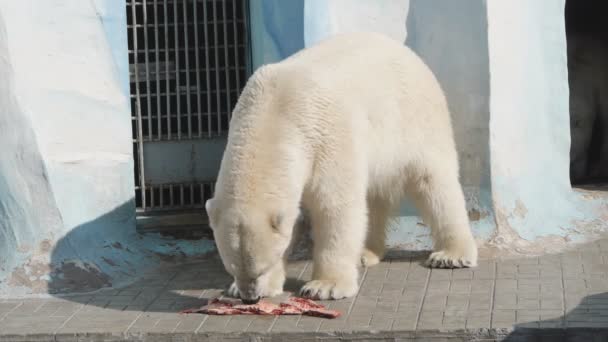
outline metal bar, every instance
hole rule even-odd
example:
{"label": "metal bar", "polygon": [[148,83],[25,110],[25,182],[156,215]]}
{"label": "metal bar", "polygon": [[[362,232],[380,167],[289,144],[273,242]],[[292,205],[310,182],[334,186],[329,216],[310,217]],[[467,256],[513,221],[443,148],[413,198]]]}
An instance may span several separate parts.
{"label": "metal bar", "polygon": [[[233,48],[235,44],[229,44],[226,46],[222,44],[218,46],[221,48]],[[144,51],[144,49],[139,49],[136,51],[132,50],[134,49],[129,49],[128,52],[139,52],[143,53]],[[195,49],[194,47],[190,47],[189,49],[188,47],[188,51],[194,51]],[[168,50],[171,52],[175,52],[175,48],[169,48]],[[236,44],[240,47],[244,47],[244,44]],[[183,47],[181,50],[184,51]]]}
{"label": "metal bar", "polygon": [[220,82],[219,65],[218,42],[218,37],[217,12],[217,8],[216,1],[212,0],[212,5],[213,15],[212,19],[214,35],[214,48],[215,66],[216,72],[215,74],[216,78],[216,82],[217,94],[216,92],[217,110],[218,128],[217,135],[222,131],[221,114],[221,101]]}
{"label": "metal bar", "polygon": [[181,109],[180,103],[181,101],[179,93],[180,85],[180,79],[179,56],[179,39],[177,26],[178,20],[178,11],[177,0],[174,3],[174,18],[176,26],[174,31],[175,47],[175,54],[176,76],[176,94],[177,92],[176,101],[176,108],[177,114],[176,112],[177,122],[177,135],[178,139],[181,139]]}
{"label": "metal bar", "polygon": [[200,183],[199,186],[199,191],[201,194],[201,202],[203,206],[204,208],[205,206],[205,200],[206,202],[205,193],[205,185],[202,183]]}
{"label": "metal bar", "polygon": [[158,0],[153,0],[154,12],[154,26],[155,46],[156,66],[155,70],[156,74],[156,84],[157,116],[157,129],[158,131],[157,140],[160,140],[162,136],[162,104],[161,100],[160,71],[160,67],[161,59],[160,61],[159,38],[158,11]]}
{"label": "metal bar", "polygon": [[183,184],[180,184],[179,187],[180,197],[180,201],[178,206],[184,206],[184,188]]}
{"label": "metal bar", "polygon": [[[163,92],[159,93],[163,96],[170,95],[175,96],[176,94],[175,92],[171,92],[167,93],[163,91]],[[233,89],[229,92],[234,93],[238,92],[237,91],[237,89]],[[214,94],[215,94],[217,90],[213,90],[209,93]],[[133,98],[137,97],[133,94],[129,97]],[[206,94],[208,92],[204,91],[201,91],[202,94]],[[153,119],[154,118],[158,117],[156,115],[152,115]],[[166,115],[161,115],[164,117],[167,115],[165,114]],[[231,70],[233,70],[232,68]],[[241,69],[242,71],[242,68]]]}
{"label": "metal bar", "polygon": [[193,206],[195,205],[194,200],[194,184],[192,183],[190,183],[190,205]]}
{"label": "metal bar", "polygon": [[244,52],[247,57],[245,60],[245,69],[247,74],[251,73],[253,68],[252,65],[252,50],[250,46],[250,31],[249,33],[250,25],[250,19],[249,0],[243,0],[242,3],[243,25],[245,32],[243,41],[245,46]]}
{"label": "metal bar", "polygon": [[152,186],[149,187],[150,191],[150,207],[152,210],[155,206],[155,202],[154,187]]}
{"label": "metal bar", "polygon": [[159,198],[159,208],[161,208],[161,210],[164,206],[164,186],[165,185],[161,184],[159,186],[159,193],[160,191]]}
{"label": "metal bar", "polygon": [[[135,81],[136,95],[137,97],[135,102],[136,104],[137,126],[137,143],[139,158],[139,178],[142,202],[142,209],[146,210],[146,195],[145,172],[144,168],[143,137],[142,123],[140,90],[139,79],[137,54],[134,54]],[[137,21],[136,5],[134,1],[131,3],[132,19],[135,24]],[[134,50],[137,50],[137,28],[133,28],[133,38]]]}
{"label": "metal bar", "polygon": [[[153,25],[147,25],[139,24],[137,25],[127,25],[127,28],[131,28],[135,27],[140,28],[147,28],[152,26],[153,28]],[[170,27],[178,27],[182,25],[178,25],[170,23],[167,25]],[[220,20],[218,20],[218,24],[219,22],[220,24],[224,21]],[[189,24],[186,26],[193,26],[193,24]],[[238,20],[238,22],[243,22],[243,20]],[[222,0],[217,0],[220,1],[224,1]],[[189,0],[192,1],[194,0]],[[200,1],[202,0],[197,0]]]}
{"label": "metal bar", "polygon": [[205,47],[205,62],[206,84],[206,90],[207,94],[206,99],[207,99],[206,104],[207,126],[208,137],[212,137],[212,131],[211,104],[211,96],[210,73],[209,48],[208,25],[208,15],[207,6],[206,2],[203,2],[203,21],[204,25]]}
{"label": "metal bar", "polygon": [[222,1],[223,34],[224,32],[224,50],[225,66],[226,88],[226,104],[227,118],[230,119],[231,113],[231,98],[230,94],[231,90],[230,83],[229,61],[228,35],[227,24],[227,19],[226,0]]}
{"label": "metal bar", "polygon": [[165,76],[167,80],[166,85],[166,89],[167,97],[166,101],[167,111],[167,133],[168,139],[171,139],[171,96],[169,95],[171,91],[169,79],[169,47],[168,22],[168,12],[167,1],[163,1],[164,19],[164,31],[165,45],[164,43],[165,51]]}
{"label": "metal bar", "polygon": [[191,96],[190,79],[190,71],[189,50],[189,43],[188,28],[187,21],[188,23],[187,12],[187,1],[184,1],[183,5],[184,27],[184,53],[185,57],[186,77],[186,93],[187,97],[186,101],[187,105],[187,117],[188,121],[187,125],[188,135],[188,139],[192,139],[192,117],[191,119],[192,112],[190,94]]}
{"label": "metal bar", "polygon": [[198,137],[201,138],[202,136],[202,117],[201,94],[200,69],[199,50],[200,48],[198,32],[198,1],[194,0],[193,3],[194,6],[193,11],[194,18],[193,22],[194,28],[194,34],[195,44],[194,48],[195,52],[196,84],[197,109],[198,127]]}
{"label": "metal bar", "polygon": [[169,187],[170,202],[169,206],[172,207],[174,206],[174,188],[173,184],[170,184]]}
{"label": "metal bar", "polygon": [[238,18],[237,10],[238,0],[233,0],[233,16],[234,44],[235,64],[234,66],[236,70],[235,72],[236,76],[236,85],[237,99],[240,95],[240,91],[241,85],[240,79],[239,56],[239,51],[238,28],[238,22],[237,18]]}
{"label": "metal bar", "polygon": [[[151,103],[150,82],[149,53],[149,49],[148,30],[144,29],[144,48],[145,50],[144,55],[146,78],[146,94],[147,114],[146,112],[148,128],[147,140],[152,140],[152,132]],[[143,0],[142,4],[143,10],[143,19],[146,24],[148,20],[147,11],[147,0]]]}

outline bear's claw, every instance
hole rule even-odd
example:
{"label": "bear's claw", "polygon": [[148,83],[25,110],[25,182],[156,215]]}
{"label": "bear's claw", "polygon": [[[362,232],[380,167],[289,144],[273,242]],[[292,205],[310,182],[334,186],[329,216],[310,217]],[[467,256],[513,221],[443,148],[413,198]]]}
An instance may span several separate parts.
{"label": "bear's claw", "polygon": [[431,254],[425,264],[427,267],[438,268],[464,268],[475,267],[477,263],[475,259],[460,255],[456,255],[445,251],[439,251]]}
{"label": "bear's claw", "polygon": [[329,280],[312,280],[303,286],[300,292],[301,296],[308,298],[320,300],[339,299],[354,296],[358,290],[357,286],[351,286],[347,284]]}
{"label": "bear's claw", "polygon": [[239,291],[236,282],[237,281],[233,282],[232,283],[227,290],[226,288],[224,292],[227,296],[235,298],[240,298],[240,296]]}

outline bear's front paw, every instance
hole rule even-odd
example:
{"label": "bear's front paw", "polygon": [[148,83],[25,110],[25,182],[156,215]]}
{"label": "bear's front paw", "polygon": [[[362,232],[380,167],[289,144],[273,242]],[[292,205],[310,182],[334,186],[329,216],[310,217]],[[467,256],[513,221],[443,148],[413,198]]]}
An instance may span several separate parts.
{"label": "bear's front paw", "polygon": [[229,287],[229,288],[224,291],[225,295],[235,298],[240,298],[240,296],[239,291],[235,280]]}
{"label": "bear's front paw", "polygon": [[301,296],[313,299],[321,300],[336,299],[340,299],[356,295],[358,288],[357,282],[351,282],[327,280],[312,280],[305,284],[300,291]]}
{"label": "bear's front paw", "polygon": [[477,257],[472,253],[466,254],[468,253],[459,253],[451,252],[447,250],[442,250],[437,252],[432,253],[426,262],[426,266],[434,268],[462,268],[473,267],[477,266]]}

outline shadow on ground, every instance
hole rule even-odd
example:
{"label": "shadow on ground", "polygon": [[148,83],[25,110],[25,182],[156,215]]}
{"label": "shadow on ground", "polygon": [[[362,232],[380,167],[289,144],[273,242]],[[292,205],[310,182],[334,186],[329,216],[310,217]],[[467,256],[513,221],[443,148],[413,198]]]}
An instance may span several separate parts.
{"label": "shadow on ground", "polygon": [[[531,318],[529,322],[514,324],[514,331],[504,338],[504,341],[510,342],[537,341],[608,341],[608,292],[585,296],[576,307],[567,311],[566,315],[542,320],[535,320]],[[530,310],[529,314],[535,314],[534,310]]]}
{"label": "shadow on ground", "polygon": [[[117,289],[100,290],[93,293],[57,295],[60,298],[82,304],[120,311],[136,311],[177,313],[185,309],[199,307],[206,304],[208,300],[222,296],[224,291],[232,281],[231,276],[226,273],[218,255],[214,254],[201,261],[160,268],[144,274],[142,279],[124,287]],[[292,293],[297,293],[304,283],[311,278],[312,268],[309,258],[304,258],[300,255],[292,257],[287,270],[287,280],[284,287],[285,295]],[[426,259],[428,252],[395,252],[390,254],[390,259],[397,261],[411,262],[421,265]],[[379,281],[383,279],[374,279]]]}

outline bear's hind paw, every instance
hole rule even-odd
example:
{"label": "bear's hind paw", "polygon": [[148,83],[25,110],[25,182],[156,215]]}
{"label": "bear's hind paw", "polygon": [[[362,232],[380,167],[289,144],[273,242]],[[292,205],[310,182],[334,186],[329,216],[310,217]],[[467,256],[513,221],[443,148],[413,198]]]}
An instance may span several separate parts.
{"label": "bear's hind paw", "polygon": [[429,267],[436,268],[466,268],[473,267],[477,266],[477,262],[476,258],[467,256],[460,254],[455,253],[451,253],[447,251],[439,251],[431,254],[425,264]]}

